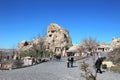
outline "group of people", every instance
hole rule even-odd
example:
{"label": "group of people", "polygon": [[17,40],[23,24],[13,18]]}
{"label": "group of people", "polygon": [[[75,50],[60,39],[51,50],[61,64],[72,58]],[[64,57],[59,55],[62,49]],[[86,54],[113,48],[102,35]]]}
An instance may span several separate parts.
{"label": "group of people", "polygon": [[61,59],[61,54],[54,54],[56,55],[51,55],[50,58],[50,60],[55,60],[60,61]]}
{"label": "group of people", "polygon": [[74,58],[75,57],[71,56],[67,58],[67,67],[70,68],[68,67],[73,67]]}
{"label": "group of people", "polygon": [[[95,63],[96,71],[98,73],[102,73],[101,68],[102,63],[103,59],[100,57],[99,56]],[[74,57],[75,56],[70,56],[70,54],[67,58],[67,65],[68,69],[69,67],[73,67]],[[61,57],[60,53],[59,55],[55,55],[52,57],[51,55],[50,59],[51,61],[53,57],[58,61],[60,61]]]}

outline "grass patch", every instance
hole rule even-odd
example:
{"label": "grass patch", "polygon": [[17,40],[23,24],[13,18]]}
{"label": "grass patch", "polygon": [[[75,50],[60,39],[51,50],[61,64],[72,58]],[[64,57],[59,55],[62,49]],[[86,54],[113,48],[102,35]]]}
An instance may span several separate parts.
{"label": "grass patch", "polygon": [[120,66],[113,66],[115,67],[111,67],[110,70],[115,72],[120,73]]}

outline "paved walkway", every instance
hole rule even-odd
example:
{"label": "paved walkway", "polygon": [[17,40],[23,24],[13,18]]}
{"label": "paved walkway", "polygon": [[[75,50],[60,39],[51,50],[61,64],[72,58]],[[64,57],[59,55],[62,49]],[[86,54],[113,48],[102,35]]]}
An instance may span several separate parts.
{"label": "paved walkway", "polygon": [[[0,71],[0,80],[86,80],[80,76],[81,72],[79,65],[82,63],[79,63],[83,60],[78,61],[74,63],[74,67],[72,68],[67,68],[66,65],[66,59],[63,59],[59,62],[55,61],[51,61],[44,63],[43,63],[33,66],[19,69],[9,70]],[[98,74],[97,80],[119,80],[120,78],[120,74],[111,72],[106,72],[108,71],[104,72],[103,74]],[[90,63],[91,63],[92,59],[93,58],[90,58],[85,62]]]}

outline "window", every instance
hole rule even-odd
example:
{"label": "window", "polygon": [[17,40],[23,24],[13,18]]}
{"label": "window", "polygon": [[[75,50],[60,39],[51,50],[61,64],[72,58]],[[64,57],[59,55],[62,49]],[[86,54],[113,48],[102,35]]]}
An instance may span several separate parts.
{"label": "window", "polygon": [[66,34],[64,34],[64,38],[67,38]]}

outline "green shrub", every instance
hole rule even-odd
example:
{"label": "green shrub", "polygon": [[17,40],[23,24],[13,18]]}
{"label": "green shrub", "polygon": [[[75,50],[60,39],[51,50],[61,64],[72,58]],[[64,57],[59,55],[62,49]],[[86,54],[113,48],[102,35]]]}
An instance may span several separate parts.
{"label": "green shrub", "polygon": [[20,54],[21,57],[24,57],[34,55],[28,50],[25,51]]}
{"label": "green shrub", "polygon": [[113,66],[115,67],[111,67],[110,70],[112,70],[112,71],[120,73],[120,66]]}

